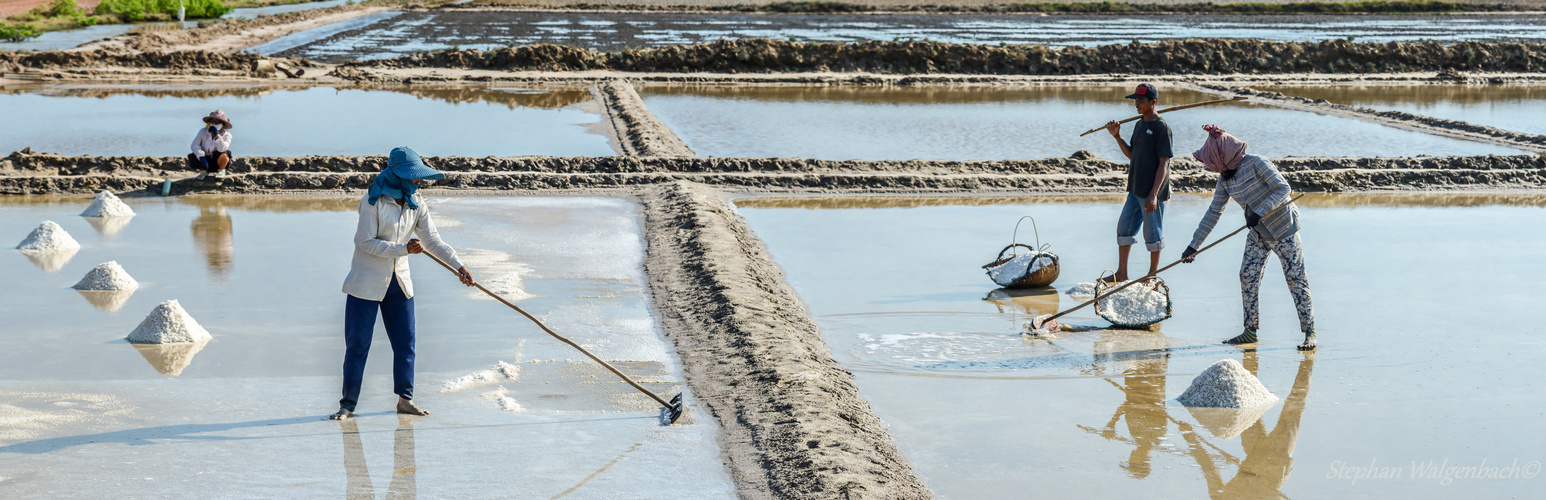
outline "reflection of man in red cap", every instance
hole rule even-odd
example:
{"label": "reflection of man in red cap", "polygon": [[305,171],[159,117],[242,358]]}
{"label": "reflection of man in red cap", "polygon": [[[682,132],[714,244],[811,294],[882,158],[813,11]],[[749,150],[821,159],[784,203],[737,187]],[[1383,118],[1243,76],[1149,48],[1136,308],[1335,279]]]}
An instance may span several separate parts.
{"label": "reflection of man in red cap", "polygon": [[206,127],[200,129],[191,146],[192,153],[188,155],[189,168],[201,171],[197,179],[205,179],[209,173],[214,173],[217,178],[223,178],[231,159],[230,146],[232,138],[230,131],[232,125],[223,110],[217,110],[202,119]]}
{"label": "reflection of man in red cap", "polygon": [[1119,265],[1115,275],[1108,279],[1118,282],[1128,280],[1127,265],[1130,248],[1137,241],[1136,237],[1141,227],[1147,248],[1151,253],[1149,276],[1157,271],[1163,243],[1162,224],[1165,204],[1171,195],[1168,180],[1168,164],[1173,155],[1170,128],[1155,110],[1159,95],[1153,84],[1138,84],[1133,94],[1127,96],[1134,104],[1143,119],[1135,121],[1130,142],[1122,140],[1119,122],[1109,121],[1106,127],[1130,162],[1127,185],[1128,194],[1117,225],[1117,237],[1119,248]]}

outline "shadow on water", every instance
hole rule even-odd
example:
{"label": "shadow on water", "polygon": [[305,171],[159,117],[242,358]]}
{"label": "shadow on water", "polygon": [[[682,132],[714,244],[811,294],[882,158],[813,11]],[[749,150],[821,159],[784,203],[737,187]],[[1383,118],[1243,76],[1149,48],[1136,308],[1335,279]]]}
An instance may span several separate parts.
{"label": "shadow on water", "polygon": [[197,435],[238,429],[300,424],[316,422],[320,419],[315,416],[296,417],[239,422],[207,424],[190,424],[149,427],[83,435],[58,437],[19,443],[0,448],[0,453],[45,454],[81,445],[114,443],[128,445],[148,445],[166,441],[225,441],[266,439],[274,436],[255,436],[243,437],[212,435],[203,436]]}
{"label": "shadow on water", "polygon": [[[1144,479],[1150,475],[1154,453],[1170,453],[1192,457],[1204,473],[1211,498],[1278,498],[1292,470],[1292,455],[1298,440],[1298,431],[1309,392],[1315,353],[1303,353],[1290,394],[1284,403],[1275,427],[1269,431],[1262,416],[1268,407],[1245,409],[1188,408],[1189,413],[1219,441],[1227,441],[1239,435],[1246,456],[1242,459],[1224,450],[1189,423],[1171,416],[1166,396],[1167,357],[1146,358],[1130,364],[1122,372],[1122,382],[1106,379],[1126,396],[1104,427],[1078,426],[1090,434],[1132,446],[1133,450],[1120,466],[1134,479]],[[1259,360],[1256,351],[1245,351],[1243,364],[1253,375],[1258,373]],[[1184,448],[1164,441],[1170,424],[1174,424],[1186,444]],[[1236,468],[1234,476],[1226,481],[1223,477],[1231,464]],[[1128,437],[1119,436],[1118,422],[1124,422]]]}

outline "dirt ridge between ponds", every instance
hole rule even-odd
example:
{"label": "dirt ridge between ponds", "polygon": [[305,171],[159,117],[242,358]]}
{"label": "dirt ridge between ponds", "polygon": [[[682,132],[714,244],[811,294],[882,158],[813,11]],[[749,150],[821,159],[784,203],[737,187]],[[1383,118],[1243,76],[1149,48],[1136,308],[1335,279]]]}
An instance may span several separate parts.
{"label": "dirt ridge between ponds", "polygon": [[603,106],[616,136],[626,155],[656,157],[691,157],[697,155],[663,123],[646,108],[645,104],[632,85],[620,79],[615,79],[592,86],[591,91]]}
{"label": "dirt ridge between ponds", "polygon": [[886,427],[860,395],[852,374],[836,363],[809,314],[746,221],[714,189],[680,181],[655,187],[642,193],[647,243],[646,269],[653,303],[666,335],[671,338],[684,365],[692,393],[716,415],[731,475],[742,498],[928,498],[933,497],[894,445]]}
{"label": "dirt ridge between ponds", "polygon": [[67,51],[92,51],[105,49],[110,51],[191,50],[229,52],[256,46],[290,34],[391,9],[377,5],[362,3],[276,14],[249,19],[224,19],[199,28],[175,31],[151,32],[135,35],[123,35],[101,39],[81,45]]}
{"label": "dirt ridge between ponds", "polygon": [[[750,192],[873,193],[940,193],[995,192],[1058,193],[1120,192],[1126,181],[1125,165],[1080,152],[1071,158],[995,161],[839,161],[775,158],[590,157],[522,157],[500,158],[432,157],[426,161],[449,174],[432,187],[437,190],[522,192],[624,190],[655,184],[687,181]],[[233,163],[233,175],[219,182],[192,180],[181,157],[117,157],[69,156],[16,152],[0,160],[0,194],[86,193],[113,185],[115,191],[149,190],[159,194],[163,180],[173,180],[172,193],[259,193],[293,191],[353,191],[365,188],[386,160],[383,156],[239,157]],[[1536,155],[1391,158],[1283,158],[1273,160],[1295,190],[1316,192],[1502,190],[1546,188],[1546,159]],[[1171,183],[1176,190],[1197,192],[1211,190],[1216,178],[1188,157],[1175,160]]]}
{"label": "dirt ridge between ponds", "polygon": [[869,72],[891,74],[925,74],[932,73],[1062,75],[1108,73],[1167,74],[1372,73],[1457,70],[1465,71],[1532,72],[1546,70],[1546,45],[1509,42],[1403,42],[1371,43],[1334,40],[1307,42],[1284,42],[1249,39],[1193,39],[1138,43],[1051,48],[1040,45],[996,45],[911,41],[809,42],[769,39],[721,40],[709,42],[607,52],[554,44],[537,44],[489,50],[444,50],[385,59],[347,63],[345,67],[394,68],[443,68],[558,71],[614,70],[636,72]]}
{"label": "dirt ridge between ponds", "polygon": [[1463,121],[1438,118],[1399,111],[1377,109],[1360,106],[1286,95],[1278,92],[1262,91],[1246,87],[1201,83],[1192,83],[1187,86],[1199,91],[1225,96],[1247,96],[1254,102],[1264,103],[1286,108],[1346,116],[1409,128],[1431,133],[1504,144],[1535,151],[1546,150],[1546,135],[1520,133],[1488,126],[1478,125]]}

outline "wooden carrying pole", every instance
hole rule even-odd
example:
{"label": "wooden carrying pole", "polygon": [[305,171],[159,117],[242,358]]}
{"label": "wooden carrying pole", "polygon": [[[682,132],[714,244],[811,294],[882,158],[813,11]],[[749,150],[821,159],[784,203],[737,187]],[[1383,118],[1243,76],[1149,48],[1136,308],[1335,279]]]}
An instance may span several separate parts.
{"label": "wooden carrying pole", "polygon": [[[475,282],[473,286],[518,312],[533,322],[546,333],[578,350],[594,361],[598,363],[636,389],[667,408],[670,413],[669,418],[669,423],[675,423],[680,417],[683,411],[683,405],[680,393],[669,402],[643,386],[610,364],[574,342],[558,334],[547,327],[536,317],[497,294],[487,289],[480,283]],[[454,274],[460,276],[460,272],[452,268],[442,260],[426,251],[422,253]]]}
{"label": "wooden carrying pole", "polygon": [[[1232,98],[1201,102],[1171,107],[1156,112],[1161,114],[1181,110],[1210,105],[1231,102],[1243,101],[1248,98],[1244,96],[1237,96]],[[1079,135],[1082,137],[1088,135],[1097,131],[1105,129],[1105,125],[1089,130]],[[1121,120],[1116,123],[1123,124],[1139,119],[1142,115],[1136,116]]]}

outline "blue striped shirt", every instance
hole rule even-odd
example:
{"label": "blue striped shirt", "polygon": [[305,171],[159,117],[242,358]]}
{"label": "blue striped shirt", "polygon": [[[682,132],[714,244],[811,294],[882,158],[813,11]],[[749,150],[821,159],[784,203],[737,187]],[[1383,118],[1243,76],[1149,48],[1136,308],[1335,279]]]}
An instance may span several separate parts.
{"label": "blue striped shirt", "polygon": [[[1265,214],[1288,202],[1291,189],[1287,181],[1268,159],[1259,155],[1246,155],[1241,161],[1234,176],[1226,181],[1221,175],[1216,184],[1213,200],[1194,236],[1190,247],[1200,249],[1218,221],[1225,204],[1232,198],[1245,209],[1260,215]],[[1290,206],[1266,218],[1250,233],[1259,240],[1275,240],[1289,237],[1297,233],[1300,227],[1297,206]]]}

